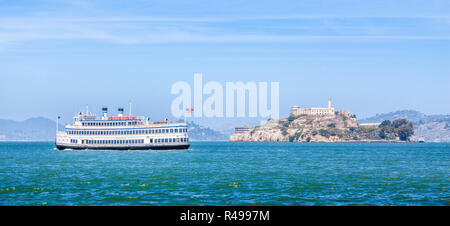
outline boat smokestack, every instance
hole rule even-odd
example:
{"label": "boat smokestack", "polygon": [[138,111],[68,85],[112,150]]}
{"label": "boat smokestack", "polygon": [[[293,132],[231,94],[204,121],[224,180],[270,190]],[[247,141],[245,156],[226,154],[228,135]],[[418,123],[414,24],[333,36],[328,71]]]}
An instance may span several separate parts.
{"label": "boat smokestack", "polygon": [[106,118],[107,118],[108,107],[107,109],[107,107],[103,107],[102,109],[103,117]]}
{"label": "boat smokestack", "polygon": [[118,108],[118,116],[123,116],[124,110],[123,108]]}

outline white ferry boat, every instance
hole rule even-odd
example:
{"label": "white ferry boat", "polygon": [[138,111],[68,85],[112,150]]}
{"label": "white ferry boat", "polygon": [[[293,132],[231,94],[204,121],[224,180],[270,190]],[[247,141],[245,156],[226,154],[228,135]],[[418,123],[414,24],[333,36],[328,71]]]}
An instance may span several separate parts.
{"label": "white ferry boat", "polygon": [[60,150],[67,149],[94,149],[117,150],[144,150],[151,149],[155,150],[176,149],[188,149],[190,145],[187,130],[187,124],[183,123],[165,120],[165,121],[151,121],[147,117],[123,116],[123,108],[118,109],[119,113],[118,116],[107,116],[108,108],[102,108],[103,115],[99,120],[95,115],[88,111],[88,107],[86,107],[86,112],[80,112],[74,118],[74,123],[65,126],[65,131],[60,131],[56,130],[56,148]]}

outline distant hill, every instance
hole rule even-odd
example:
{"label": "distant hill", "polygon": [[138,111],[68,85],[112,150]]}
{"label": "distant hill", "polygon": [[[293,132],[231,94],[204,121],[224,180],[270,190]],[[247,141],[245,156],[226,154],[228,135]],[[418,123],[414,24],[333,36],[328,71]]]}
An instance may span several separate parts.
{"label": "distant hill", "polygon": [[212,129],[208,127],[201,126],[191,121],[192,122],[187,122],[188,124],[188,133],[190,140],[195,141],[219,141],[228,140],[228,136],[224,134]]}
{"label": "distant hill", "polygon": [[395,121],[393,120],[395,120],[404,118],[411,122],[415,124],[423,124],[433,122],[441,122],[450,121],[450,115],[426,115],[420,112],[412,110],[400,110],[402,111],[397,111],[388,113],[378,114],[377,115],[372,117],[359,120],[357,120],[361,123],[372,123],[381,122],[385,120]]}
{"label": "distant hill", "polygon": [[389,120],[392,121],[398,119],[404,118],[414,123],[414,129],[415,133],[412,139],[419,140],[423,140],[427,142],[450,142],[450,115],[426,115],[420,112],[412,110],[403,110],[399,111],[381,114],[377,114],[376,116],[360,120],[357,120],[361,123],[370,123],[381,122],[385,120]]}
{"label": "distant hill", "polygon": [[[450,142],[450,115],[426,115],[417,111],[409,110],[404,110],[382,114],[377,114],[376,116],[360,120],[357,121],[361,123],[381,122],[385,120],[389,120],[393,121],[397,119],[404,118],[414,123],[415,134],[412,139],[422,139],[428,142]],[[5,120],[0,118],[0,141],[4,140],[43,141],[53,141],[55,138],[55,121],[42,117],[35,117],[23,121]],[[193,122],[188,122],[188,132],[191,140],[196,141],[202,140],[203,141],[228,140],[229,136],[205,126],[201,126]],[[59,125],[59,129],[63,130],[64,126]]]}
{"label": "distant hill", "polygon": [[[50,141],[55,139],[55,121],[42,117],[34,117],[36,118],[31,118],[24,121],[20,121],[8,120],[0,119],[0,140],[13,140],[36,141]],[[61,124],[58,128],[62,129],[64,128]]]}
{"label": "distant hill", "polygon": [[[55,138],[55,121],[42,117],[34,117],[36,118],[31,118],[24,121],[20,121],[8,120],[0,119],[0,141],[53,141]],[[192,122],[188,122],[188,132],[189,136],[192,141],[200,141],[227,140],[229,137],[210,128],[201,126]],[[64,129],[64,125],[59,125],[59,129],[62,130]]]}

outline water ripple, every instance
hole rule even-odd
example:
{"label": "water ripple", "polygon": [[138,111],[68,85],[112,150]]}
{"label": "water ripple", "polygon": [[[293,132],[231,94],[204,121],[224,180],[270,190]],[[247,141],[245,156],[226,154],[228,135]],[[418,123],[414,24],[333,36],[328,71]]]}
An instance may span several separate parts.
{"label": "water ripple", "polygon": [[0,147],[0,205],[450,205],[449,179],[450,159],[450,144],[313,144],[198,142],[193,144],[190,150],[182,151],[55,151],[52,143],[1,142]]}

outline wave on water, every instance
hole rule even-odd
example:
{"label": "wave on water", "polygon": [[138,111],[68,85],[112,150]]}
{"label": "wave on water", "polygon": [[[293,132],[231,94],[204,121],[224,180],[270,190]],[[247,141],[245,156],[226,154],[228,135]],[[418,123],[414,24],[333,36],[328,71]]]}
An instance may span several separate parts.
{"label": "wave on water", "polygon": [[450,168],[450,145],[445,143],[405,144],[327,144],[249,143],[237,144],[225,142],[195,142],[187,150],[129,150],[125,151],[99,150],[66,150],[69,152],[54,152],[54,143],[0,143],[0,205],[194,205],[450,205],[450,179],[448,175]]}

